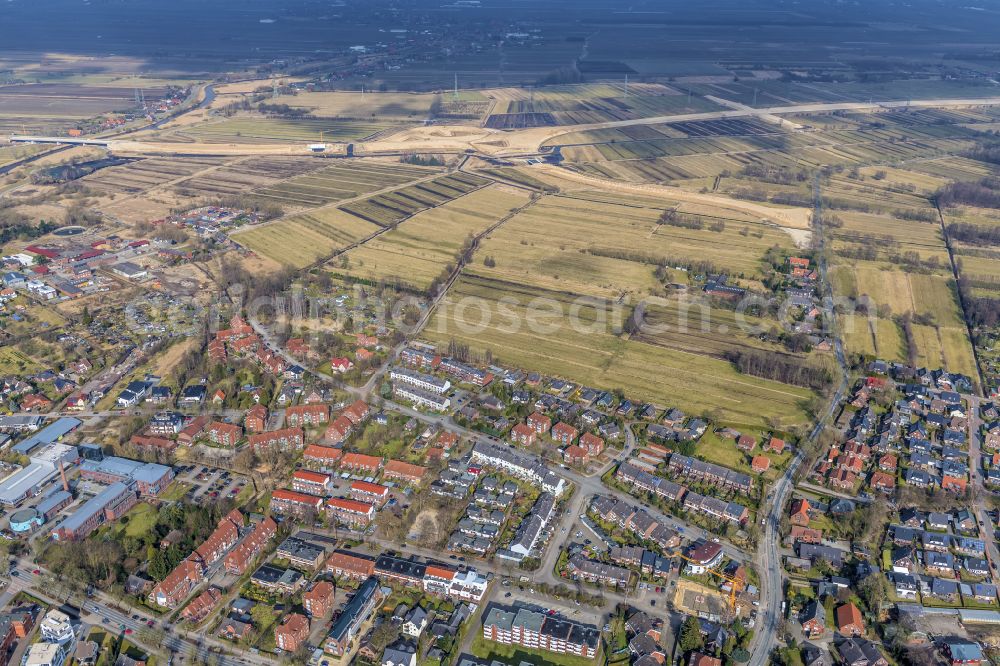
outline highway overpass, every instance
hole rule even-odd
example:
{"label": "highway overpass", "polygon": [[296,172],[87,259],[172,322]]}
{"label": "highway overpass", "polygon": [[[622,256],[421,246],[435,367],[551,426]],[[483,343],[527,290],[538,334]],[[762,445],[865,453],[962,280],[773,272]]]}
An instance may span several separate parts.
{"label": "highway overpass", "polygon": [[69,137],[36,136],[24,135],[11,135],[9,140],[13,143],[59,144],[94,146],[108,147],[109,143],[112,139],[89,139]]}

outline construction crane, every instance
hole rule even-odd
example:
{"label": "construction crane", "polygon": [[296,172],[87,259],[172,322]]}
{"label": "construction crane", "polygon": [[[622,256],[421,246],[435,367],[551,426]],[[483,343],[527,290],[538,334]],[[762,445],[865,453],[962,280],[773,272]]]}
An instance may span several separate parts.
{"label": "construction crane", "polygon": [[[706,568],[706,572],[714,575],[730,583],[730,590],[728,596],[730,608],[735,611],[736,607],[736,595],[743,590],[744,581],[732,577],[717,570]],[[698,566],[703,567],[701,563],[694,560],[684,555],[679,551],[675,551],[672,555]]]}

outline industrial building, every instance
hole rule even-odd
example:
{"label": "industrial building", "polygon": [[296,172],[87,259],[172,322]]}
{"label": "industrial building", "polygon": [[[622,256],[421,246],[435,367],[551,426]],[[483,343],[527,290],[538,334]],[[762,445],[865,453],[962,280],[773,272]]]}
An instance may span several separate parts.
{"label": "industrial building", "polygon": [[29,464],[0,481],[0,504],[7,506],[14,506],[28,498],[35,496],[41,491],[42,487],[54,478],[58,474],[60,465],[74,464],[78,458],[77,447],[56,443],[52,443],[37,451],[35,455],[31,456]]}
{"label": "industrial building", "polygon": [[134,482],[115,482],[79,507],[53,532],[53,538],[60,541],[83,539],[100,525],[118,518],[138,503],[138,493]]}
{"label": "industrial building", "polygon": [[64,436],[78,427],[82,422],[76,418],[68,417],[62,417],[40,431],[13,446],[11,450],[23,455],[29,455],[38,447],[56,442]]}
{"label": "industrial building", "polygon": [[105,484],[109,484],[117,482],[134,481],[139,492],[145,496],[156,496],[168,486],[174,477],[173,471],[171,467],[153,463],[145,463],[125,458],[110,456],[99,461],[85,460],[80,465],[81,478]]}

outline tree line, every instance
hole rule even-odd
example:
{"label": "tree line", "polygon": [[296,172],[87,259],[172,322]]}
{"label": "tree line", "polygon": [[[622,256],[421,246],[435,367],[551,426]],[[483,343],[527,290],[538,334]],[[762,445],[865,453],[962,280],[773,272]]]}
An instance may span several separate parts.
{"label": "tree line", "polygon": [[761,350],[744,350],[732,350],[725,356],[740,373],[816,390],[825,389],[832,381],[831,373],[827,369],[801,363],[781,355]]}
{"label": "tree line", "polygon": [[935,195],[935,200],[940,207],[951,207],[962,204],[984,208],[1000,209],[1000,178],[985,178],[975,182],[957,182],[951,183],[939,189]]}

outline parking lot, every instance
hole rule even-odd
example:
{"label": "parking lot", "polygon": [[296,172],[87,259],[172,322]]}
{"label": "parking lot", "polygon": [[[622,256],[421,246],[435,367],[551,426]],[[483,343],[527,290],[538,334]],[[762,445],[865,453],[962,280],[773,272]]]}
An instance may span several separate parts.
{"label": "parking lot", "polygon": [[228,471],[201,465],[192,464],[176,468],[176,474],[177,478],[192,485],[185,496],[188,501],[195,501],[206,498],[214,499],[223,498],[235,498],[244,487],[249,483],[248,479],[240,475]]}

